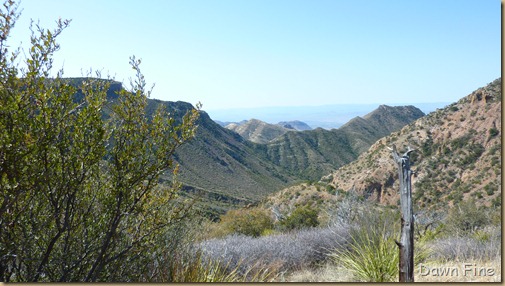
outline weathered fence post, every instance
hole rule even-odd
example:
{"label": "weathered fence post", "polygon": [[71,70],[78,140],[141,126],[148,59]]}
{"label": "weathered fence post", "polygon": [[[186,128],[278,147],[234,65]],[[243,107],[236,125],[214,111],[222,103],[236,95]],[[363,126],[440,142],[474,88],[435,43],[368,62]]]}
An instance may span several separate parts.
{"label": "weathered fence post", "polygon": [[393,145],[392,152],[393,157],[398,166],[398,171],[400,187],[401,222],[401,235],[400,242],[395,241],[399,248],[399,282],[414,282],[414,222],[412,200],[411,177],[413,173],[410,169],[410,163],[409,154],[414,150],[409,147],[402,157],[397,153],[396,146]]}

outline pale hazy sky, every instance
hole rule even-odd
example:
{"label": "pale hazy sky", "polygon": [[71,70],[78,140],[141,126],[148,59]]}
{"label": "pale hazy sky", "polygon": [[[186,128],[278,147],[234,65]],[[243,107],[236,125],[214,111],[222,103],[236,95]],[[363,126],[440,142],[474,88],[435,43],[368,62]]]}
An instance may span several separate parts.
{"label": "pale hazy sky", "polygon": [[134,74],[127,64],[131,55],[142,59],[142,70],[148,82],[157,84],[151,97],[171,101],[181,100],[194,104],[201,101],[204,110],[239,107],[323,105],[345,103],[453,102],[501,76],[501,2],[497,0],[368,0],[364,1],[346,0],[153,0],[134,1],[74,0],[23,0],[20,6],[23,10],[9,43],[13,46],[29,43],[29,19],[40,20],[41,26],[52,29],[59,17],[73,21],[60,38],[61,49],[55,56],[55,66],[64,68],[66,77],[74,77],[91,68],[115,76],[116,80],[127,82]]}

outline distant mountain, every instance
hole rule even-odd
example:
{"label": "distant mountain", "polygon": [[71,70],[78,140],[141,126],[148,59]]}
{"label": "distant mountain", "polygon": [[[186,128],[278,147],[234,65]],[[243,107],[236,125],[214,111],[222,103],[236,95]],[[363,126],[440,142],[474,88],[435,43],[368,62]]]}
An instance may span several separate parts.
{"label": "distant mountain", "polygon": [[281,135],[291,131],[295,131],[294,128],[288,128],[278,125],[269,124],[265,122],[255,119],[251,119],[240,124],[234,123],[230,123],[224,127],[235,132],[242,136],[245,139],[255,143],[266,143],[276,138]]}
{"label": "distant mountain", "polygon": [[283,121],[276,124],[278,125],[288,129],[293,129],[299,131],[313,130],[312,129],[310,126],[303,122],[296,120],[292,121]]}
{"label": "distant mountain", "polygon": [[237,133],[247,140],[256,143],[263,144],[269,142],[278,137],[288,132],[293,131],[298,131],[311,130],[312,128],[305,123],[300,121],[288,121],[280,122],[276,124],[270,124],[257,119],[251,119],[249,120],[245,120],[238,123],[227,123],[224,127]]}
{"label": "distant mountain", "polygon": [[378,139],[400,128],[425,114],[414,106],[399,107],[382,106],[363,117],[356,117],[347,124],[338,129],[327,130],[320,128],[314,130],[299,132],[289,132],[273,140],[262,147],[268,159],[284,169],[288,170],[291,175],[308,180],[317,180],[322,176],[356,159],[360,153],[364,151]]}
{"label": "distant mountain", "polygon": [[399,106],[393,107],[385,105],[380,105],[378,108],[362,117],[356,117],[351,120],[338,129],[343,132],[344,132],[348,135],[350,142],[349,142],[355,151],[359,153],[366,151],[370,146],[374,142],[379,138],[398,130],[407,124],[425,115],[421,110],[413,106]]}
{"label": "distant mountain", "polygon": [[397,168],[387,147],[395,145],[401,153],[408,146],[417,150],[411,153],[412,169],[417,171],[417,175],[413,176],[413,198],[416,208],[433,209],[451,206],[472,197],[480,204],[501,207],[501,127],[502,101],[501,77],[486,86],[478,89],[457,102],[429,114],[404,127],[400,130],[377,141],[355,161],[342,167],[328,176],[324,177],[322,181],[328,182],[341,192],[353,190],[366,198],[376,200],[384,204],[397,205],[399,198],[398,193]]}
{"label": "distant mountain", "polygon": [[233,124],[240,125],[246,122],[247,122],[247,120],[243,120],[239,122],[231,122],[227,121],[225,122],[217,120],[214,120],[214,122],[215,122],[221,126],[222,127],[226,127],[228,125]]}
{"label": "distant mountain", "polygon": [[[378,107],[382,103],[363,103],[361,104],[334,104],[318,106],[289,106],[267,107],[235,108],[220,109],[207,110],[210,117],[217,122],[222,122],[223,127],[230,123],[240,121],[244,119],[253,118],[272,124],[282,121],[286,121],[299,120],[309,125],[313,129],[320,127],[329,130],[340,127],[356,116],[363,116]],[[390,105],[399,106],[414,105],[426,114],[446,106],[452,102],[413,103],[406,102],[404,103],[387,104]]]}
{"label": "distant mountain", "polygon": [[[369,139],[371,144],[378,138],[398,126],[391,123],[404,120],[406,124],[419,116],[419,111],[413,107],[406,108],[388,107],[386,109],[400,109],[405,111],[400,116],[393,111],[386,112],[386,116],[380,117],[370,116],[365,119],[361,128],[368,131],[360,135],[339,130],[328,131],[321,128],[307,131],[289,131],[265,144],[254,143],[245,139],[237,133],[222,127],[210,119],[207,113],[202,111],[201,116],[198,122],[199,127],[195,138],[180,148],[176,153],[175,159],[180,165],[179,179],[185,185],[196,190],[201,190],[243,200],[258,200],[288,185],[301,180],[316,180],[340,166],[353,160],[359,155],[361,146],[354,147],[349,144],[359,138],[362,145]],[[157,104],[164,104],[169,109],[180,110],[180,115],[184,109],[192,107],[188,104],[157,101]],[[259,125],[269,129],[271,126],[252,119],[250,125],[257,124],[252,130],[257,130]],[[377,127],[381,120],[388,125],[381,128]],[[400,119],[388,118],[397,115]],[[246,122],[241,125],[247,126]]]}

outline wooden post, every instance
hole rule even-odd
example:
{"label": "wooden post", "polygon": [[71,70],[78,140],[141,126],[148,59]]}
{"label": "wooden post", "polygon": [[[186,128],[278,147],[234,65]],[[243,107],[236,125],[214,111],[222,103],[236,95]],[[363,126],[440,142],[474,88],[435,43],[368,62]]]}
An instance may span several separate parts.
{"label": "wooden post", "polygon": [[399,155],[396,148],[393,144],[392,153],[393,157],[398,166],[398,171],[400,187],[401,220],[401,235],[400,242],[395,241],[399,248],[399,282],[414,282],[414,222],[412,202],[411,177],[413,173],[410,169],[410,162],[409,155],[413,150],[409,147],[407,152],[402,156]]}

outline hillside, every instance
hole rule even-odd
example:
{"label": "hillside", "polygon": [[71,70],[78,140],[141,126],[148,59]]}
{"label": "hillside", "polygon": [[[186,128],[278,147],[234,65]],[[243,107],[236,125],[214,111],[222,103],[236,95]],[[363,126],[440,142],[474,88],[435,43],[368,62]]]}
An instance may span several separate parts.
{"label": "hillside", "polygon": [[381,105],[380,107],[363,117],[356,117],[345,125],[337,129],[327,130],[321,128],[300,132],[289,132],[280,136],[261,147],[270,161],[287,170],[294,176],[304,179],[315,180],[328,173],[354,160],[372,144],[378,139],[395,131],[425,114],[414,106],[396,107]]}
{"label": "hillside", "polygon": [[379,138],[399,129],[414,120],[420,118],[425,115],[421,110],[413,106],[399,106],[393,107],[385,105],[380,105],[378,108],[362,117],[356,117],[338,129],[349,135],[350,143],[357,152],[360,153],[365,152],[370,146],[374,142]]}
{"label": "hillside", "polygon": [[435,208],[446,207],[467,199],[472,198],[487,206],[501,206],[501,77],[486,86],[478,89],[459,101],[419,119],[396,132],[379,140],[374,144],[354,162],[344,166],[321,180],[327,182],[341,192],[353,190],[367,198],[376,200],[383,204],[398,205],[399,199],[397,192],[398,187],[396,166],[393,161],[390,150],[386,148],[395,144],[401,153],[408,146],[417,150],[411,154],[412,169],[417,171],[417,176],[412,176],[414,203],[418,208]]}
{"label": "hillside", "polygon": [[294,128],[289,129],[285,127],[279,125],[269,124],[265,122],[255,119],[251,119],[247,121],[240,124],[235,123],[231,123],[225,126],[228,129],[233,131],[237,133],[245,139],[255,143],[259,143],[261,144],[266,143],[290,131],[294,131]]}
{"label": "hillside", "polygon": [[[244,139],[236,133],[220,126],[212,120],[203,110],[199,117],[197,133],[194,139],[180,147],[175,156],[176,161],[180,164],[179,180],[186,185],[198,189],[246,200],[257,200],[270,193],[281,188],[296,178],[286,175],[285,171],[260,157],[255,148],[255,144]],[[163,102],[173,109],[174,103]]]}

